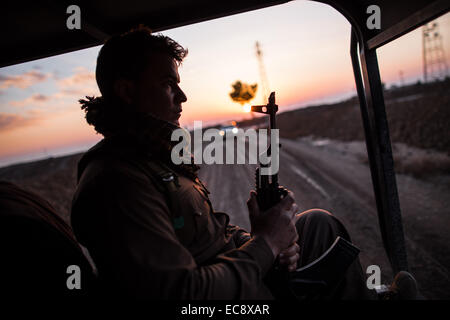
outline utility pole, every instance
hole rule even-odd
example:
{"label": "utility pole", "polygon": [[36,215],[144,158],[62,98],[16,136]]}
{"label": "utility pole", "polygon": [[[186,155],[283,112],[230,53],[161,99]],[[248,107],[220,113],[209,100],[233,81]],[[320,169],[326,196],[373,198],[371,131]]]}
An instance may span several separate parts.
{"label": "utility pole", "polygon": [[432,22],[434,23],[425,24],[422,29],[422,39],[423,61],[423,77],[425,82],[436,79],[441,79],[445,78],[448,74],[448,69],[444,49],[442,36],[439,32],[439,27],[437,22]]}
{"label": "utility pole", "polygon": [[400,88],[401,87],[405,86],[404,85],[404,79],[403,75],[404,75],[402,70],[399,70]]}
{"label": "utility pole", "polygon": [[269,89],[268,81],[263,61],[262,52],[259,42],[257,40],[256,45],[256,53],[258,61],[260,74],[262,91],[263,97],[263,103],[267,103],[267,100]]}

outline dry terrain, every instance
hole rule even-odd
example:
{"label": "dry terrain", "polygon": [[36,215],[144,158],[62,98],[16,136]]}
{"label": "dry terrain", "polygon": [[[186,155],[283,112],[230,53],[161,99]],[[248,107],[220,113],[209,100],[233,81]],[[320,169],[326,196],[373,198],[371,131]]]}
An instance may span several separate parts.
{"label": "dry terrain", "polygon": [[[449,81],[431,85],[420,85],[402,88],[386,92],[387,109],[393,144],[393,149],[410,269],[417,279],[423,296],[429,299],[450,299],[450,232],[450,184],[449,93]],[[282,136],[280,183],[294,191],[299,206],[303,209],[318,207],[329,210],[342,220],[349,230],[355,244],[361,248],[360,257],[364,267],[375,263],[381,267],[384,283],[392,280],[392,274],[381,242],[359,111],[355,99],[337,104],[293,111],[280,114],[279,120]],[[35,191],[51,202],[64,219],[68,222],[72,195],[76,186],[76,165],[82,154],[78,154],[0,168],[0,180],[12,181],[29,190]],[[225,211],[230,214],[232,223],[248,228],[249,224],[245,202],[253,185],[255,165],[203,165],[200,175],[211,192],[212,202],[216,210]],[[240,124],[242,126],[261,125],[262,119]]]}

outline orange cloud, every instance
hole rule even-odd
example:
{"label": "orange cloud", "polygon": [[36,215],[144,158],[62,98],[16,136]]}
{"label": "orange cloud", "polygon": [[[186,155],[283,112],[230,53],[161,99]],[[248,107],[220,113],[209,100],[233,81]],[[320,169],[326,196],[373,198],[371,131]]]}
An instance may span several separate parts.
{"label": "orange cloud", "polygon": [[28,117],[23,117],[12,115],[1,115],[0,119],[4,119],[0,123],[4,123],[5,132],[1,132],[0,137],[0,159],[3,158],[27,153],[40,152],[44,149],[51,150],[57,148],[85,143],[98,141],[102,138],[94,132],[93,128],[87,125],[82,111],[76,108],[69,109],[65,108],[57,113],[40,112],[38,109],[28,113]]}
{"label": "orange cloud", "polygon": [[6,76],[0,75],[0,89],[7,89],[11,87],[17,87],[15,88],[25,89],[37,83],[45,81],[49,78],[50,74],[45,74],[41,72],[34,70],[30,71],[20,75]]}

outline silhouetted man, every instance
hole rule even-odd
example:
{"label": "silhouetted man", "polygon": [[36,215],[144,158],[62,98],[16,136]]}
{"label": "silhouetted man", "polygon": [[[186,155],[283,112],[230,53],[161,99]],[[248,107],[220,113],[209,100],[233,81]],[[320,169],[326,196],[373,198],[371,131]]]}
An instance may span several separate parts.
{"label": "silhouetted man", "polygon": [[[340,236],[349,239],[347,232],[340,222],[328,212],[316,209],[299,214],[292,192],[277,205],[263,213],[259,209],[253,191],[248,202],[251,225],[251,233],[230,224],[228,214],[214,211],[206,189],[197,176],[198,167],[193,164],[174,165],[171,160],[171,150],[176,142],[171,141],[171,133],[178,128],[183,104],[188,99],[179,85],[178,67],[188,51],[168,37],[152,34],[148,29],[140,28],[108,40],[100,51],[97,61],[96,78],[102,96],[81,101],[86,114],[86,120],[105,138],[88,151],[78,163],[78,187],[73,200],[72,225],[77,238],[89,251],[97,267],[99,279],[103,292],[116,296],[161,299],[269,299],[274,297],[268,281],[276,260],[281,269],[291,271],[316,259]],[[359,261],[354,261],[338,286],[324,296],[333,298],[363,298],[369,295]]]}

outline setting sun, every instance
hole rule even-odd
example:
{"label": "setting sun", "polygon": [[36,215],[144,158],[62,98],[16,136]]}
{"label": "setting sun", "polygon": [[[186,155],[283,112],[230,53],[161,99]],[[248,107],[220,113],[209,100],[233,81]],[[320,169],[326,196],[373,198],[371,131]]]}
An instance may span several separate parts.
{"label": "setting sun", "polygon": [[[227,122],[233,119],[239,121],[255,117],[250,106],[267,104],[266,94],[275,90],[280,113],[302,107],[334,102],[356,95],[354,77],[348,51],[351,27],[350,23],[332,7],[310,1],[292,1],[285,4],[169,29],[162,32],[190,50],[189,54],[179,67],[180,85],[187,97],[180,120],[181,127],[192,128],[194,121],[200,120],[209,126]],[[30,157],[39,158],[64,154],[84,146],[88,148],[102,139],[87,122],[77,100],[86,96],[99,96],[95,73],[95,62],[101,46],[95,47],[6,67],[0,69],[0,167]],[[421,78],[422,69],[421,30],[418,29],[379,49],[378,56],[382,80],[387,86],[418,82]],[[439,18],[446,48],[449,48],[449,15]],[[255,46],[257,40],[259,53],[263,54],[264,77],[261,73],[261,67]],[[221,34],[211,39],[210,34]],[[263,23],[270,19],[273,23]]]}

